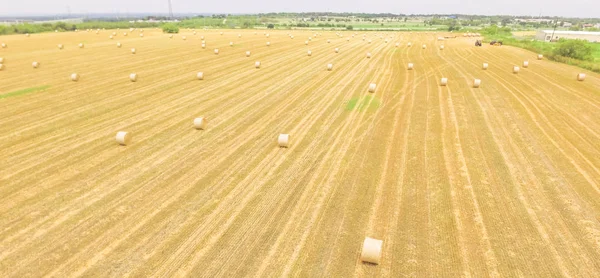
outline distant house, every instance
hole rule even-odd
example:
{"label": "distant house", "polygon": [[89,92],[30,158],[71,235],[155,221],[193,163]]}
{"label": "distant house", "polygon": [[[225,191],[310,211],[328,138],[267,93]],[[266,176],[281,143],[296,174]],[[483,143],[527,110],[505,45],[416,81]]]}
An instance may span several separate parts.
{"label": "distant house", "polygon": [[591,28],[595,26],[592,24],[583,24],[583,26],[582,24],[583,28]]}
{"label": "distant house", "polygon": [[571,27],[572,25],[572,23],[568,22],[563,22],[563,25],[561,26],[566,27]]}
{"label": "distant house", "polygon": [[600,32],[578,31],[568,31],[538,30],[536,37],[537,40],[544,41],[548,42],[560,39],[577,39],[586,40],[590,42],[600,42]]}

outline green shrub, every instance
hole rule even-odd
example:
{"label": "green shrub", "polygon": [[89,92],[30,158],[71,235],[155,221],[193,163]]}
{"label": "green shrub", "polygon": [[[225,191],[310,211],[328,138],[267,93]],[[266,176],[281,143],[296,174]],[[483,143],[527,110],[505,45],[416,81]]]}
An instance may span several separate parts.
{"label": "green shrub", "polygon": [[176,25],[172,23],[167,23],[162,26],[163,33],[179,33],[179,27]]}
{"label": "green shrub", "polygon": [[268,24],[267,28],[270,29],[274,29],[274,24]]}
{"label": "green shrub", "polygon": [[560,39],[557,45],[553,52],[556,55],[572,58],[580,60],[593,61],[592,48],[587,41],[581,40],[570,40]]}
{"label": "green shrub", "polygon": [[353,26],[352,25],[348,25],[347,27],[346,25],[346,30],[353,30]]}

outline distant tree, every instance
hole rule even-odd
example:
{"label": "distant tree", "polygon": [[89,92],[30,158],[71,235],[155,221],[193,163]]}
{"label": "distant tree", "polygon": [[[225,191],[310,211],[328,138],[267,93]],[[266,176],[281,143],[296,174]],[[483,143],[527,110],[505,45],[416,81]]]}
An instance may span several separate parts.
{"label": "distant tree", "polygon": [[587,41],[581,40],[572,40],[560,39],[557,46],[554,50],[554,54],[566,57],[568,57],[580,60],[584,60],[593,61],[593,57],[592,54],[593,50],[591,46]]}
{"label": "distant tree", "polygon": [[408,18],[406,17],[404,17],[404,22],[407,22]]}
{"label": "distant tree", "polygon": [[348,25],[347,27],[346,25],[346,30],[353,30],[353,26],[352,25]]}
{"label": "distant tree", "polygon": [[269,29],[274,29],[274,24],[268,24],[267,27]]}
{"label": "distant tree", "polygon": [[163,33],[179,33],[179,27],[173,23],[167,23],[162,26]]}

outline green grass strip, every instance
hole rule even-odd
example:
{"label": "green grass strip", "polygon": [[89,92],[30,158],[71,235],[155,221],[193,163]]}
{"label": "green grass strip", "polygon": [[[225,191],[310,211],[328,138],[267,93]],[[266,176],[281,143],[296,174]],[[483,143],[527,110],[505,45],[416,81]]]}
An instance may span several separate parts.
{"label": "green grass strip", "polygon": [[6,94],[2,94],[0,95],[0,99],[1,99],[18,96],[41,91],[42,91],[47,89],[51,87],[48,85],[43,85],[45,86],[34,87],[20,90],[11,92]]}

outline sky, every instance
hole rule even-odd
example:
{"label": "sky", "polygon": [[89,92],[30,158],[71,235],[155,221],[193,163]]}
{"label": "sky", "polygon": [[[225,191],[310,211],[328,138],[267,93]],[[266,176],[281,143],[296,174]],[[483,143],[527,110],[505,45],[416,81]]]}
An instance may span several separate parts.
{"label": "sky", "polygon": [[[217,1],[183,0],[172,0],[173,13],[249,13],[282,12],[348,12],[410,14],[450,14],[515,15],[583,17],[600,17],[600,0],[449,0],[424,0],[412,1],[390,0],[331,0],[327,1],[319,0],[262,0],[258,1],[238,0]],[[168,13],[168,0],[0,0],[0,15],[6,16],[17,15],[45,15],[73,13],[119,13],[125,15],[129,13]]]}

